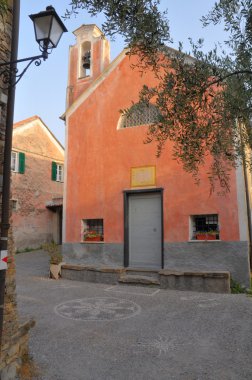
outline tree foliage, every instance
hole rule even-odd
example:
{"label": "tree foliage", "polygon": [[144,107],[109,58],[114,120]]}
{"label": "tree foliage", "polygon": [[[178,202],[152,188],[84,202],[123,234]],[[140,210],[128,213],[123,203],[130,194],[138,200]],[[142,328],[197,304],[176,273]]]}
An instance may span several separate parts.
{"label": "tree foliage", "polygon": [[0,0],[0,16],[3,17],[3,15],[7,12],[8,6],[8,4],[7,0]]}
{"label": "tree foliage", "polygon": [[252,0],[219,0],[208,15],[202,18],[204,26],[213,23],[223,22],[229,37],[225,43],[226,50],[215,48],[207,54],[203,53],[203,41],[199,40],[196,44],[191,41],[191,58],[182,51],[182,45],[177,53],[168,49],[163,52],[163,57],[160,61],[157,75],[159,79],[157,86],[153,88],[144,87],[140,96],[141,102],[145,103],[154,102],[159,107],[161,115],[159,123],[151,126],[148,135],[147,142],[156,141],[158,149],[157,154],[161,153],[167,139],[174,142],[173,157],[181,162],[185,170],[193,174],[197,182],[200,180],[199,173],[200,168],[205,164],[206,157],[211,156],[212,162],[209,172],[209,180],[213,191],[217,180],[224,191],[229,191],[229,171],[241,163],[250,167],[251,163],[250,157],[245,154],[245,148],[252,145],[251,120],[252,116]]}
{"label": "tree foliage", "polygon": [[251,164],[244,152],[246,146],[252,146],[251,120],[252,116],[252,0],[219,0],[208,14],[202,18],[203,26],[222,22],[228,35],[225,46],[215,48],[207,53],[203,53],[203,41],[192,42],[190,55],[184,54],[182,44],[178,51],[165,47],[164,42],[171,42],[166,14],[158,10],[159,1],[146,0],[76,0],[71,3],[72,9],[68,12],[68,16],[83,7],[93,15],[103,11],[107,19],[102,30],[112,37],[119,32],[123,36],[130,49],[130,54],[138,54],[140,70],[149,69],[153,70],[157,78],[157,86],[150,88],[145,84],[140,94],[140,105],[155,104],[161,113],[158,122],[150,126],[146,142],[157,142],[157,155],[161,154],[167,140],[173,141],[173,158],[181,163],[186,171],[192,174],[198,183],[200,179],[199,170],[206,162],[206,157],[211,157],[211,166],[209,170],[209,178],[212,191],[217,181],[225,191],[229,190],[229,171],[241,162],[246,165]]}

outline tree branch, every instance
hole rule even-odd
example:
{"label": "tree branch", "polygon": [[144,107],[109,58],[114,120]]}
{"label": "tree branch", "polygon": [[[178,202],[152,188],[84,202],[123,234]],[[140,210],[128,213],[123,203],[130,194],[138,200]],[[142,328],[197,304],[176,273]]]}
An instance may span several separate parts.
{"label": "tree branch", "polygon": [[206,88],[207,88],[215,84],[221,83],[222,82],[226,79],[230,77],[235,76],[241,74],[247,74],[252,76],[252,71],[250,70],[237,70],[239,71],[235,71],[224,76],[220,77],[207,85]]}

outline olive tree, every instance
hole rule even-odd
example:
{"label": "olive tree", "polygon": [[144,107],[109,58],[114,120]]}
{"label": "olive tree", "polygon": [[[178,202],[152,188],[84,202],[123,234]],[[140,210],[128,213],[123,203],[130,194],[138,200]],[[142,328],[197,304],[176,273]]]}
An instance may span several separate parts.
{"label": "olive tree", "polygon": [[3,16],[7,11],[8,7],[7,0],[0,0],[0,16],[3,17]]}
{"label": "olive tree", "polygon": [[[117,33],[123,36],[131,54],[135,54],[139,57],[137,67],[141,70],[153,70],[158,84],[154,87],[143,86],[139,96],[139,106],[144,105],[155,104],[159,111],[158,121],[150,126],[145,143],[157,142],[157,155],[161,154],[167,140],[173,141],[173,158],[183,165],[184,170],[192,174],[198,183],[200,179],[200,169],[206,164],[206,159],[210,156],[209,181],[213,191],[217,182],[225,192],[229,190],[229,171],[242,162],[245,166],[250,165],[250,159],[245,153],[245,146],[252,146],[251,122],[252,112],[252,0],[219,0],[202,20],[203,28],[211,23],[216,24],[221,22],[227,33],[227,40],[222,47],[217,46],[206,54],[203,49],[203,39],[196,42],[191,41],[191,51],[187,55],[181,43],[177,52],[164,44],[171,42],[167,14],[159,12],[159,1],[145,0],[74,0],[66,14],[68,16],[84,8],[93,15],[103,12],[106,20],[103,26],[104,32],[113,38]],[[126,115],[130,110],[123,110]]]}

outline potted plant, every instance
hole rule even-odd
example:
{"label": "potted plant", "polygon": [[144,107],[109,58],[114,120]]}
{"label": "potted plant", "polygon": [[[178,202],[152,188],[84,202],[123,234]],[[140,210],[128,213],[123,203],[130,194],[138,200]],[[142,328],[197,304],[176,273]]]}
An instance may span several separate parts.
{"label": "potted plant", "polygon": [[93,230],[89,231],[85,231],[84,234],[84,241],[103,241],[103,236],[95,231]]}
{"label": "potted plant", "polygon": [[52,243],[47,243],[43,245],[43,249],[47,251],[50,257],[50,268],[49,277],[55,279],[59,279],[59,278],[61,275],[61,267],[63,263],[62,260],[63,258],[61,253],[60,246],[55,243],[56,242],[50,242]]}
{"label": "potted plant", "polygon": [[195,236],[196,240],[215,240],[219,239],[219,231],[217,230],[211,230],[207,231],[196,231]]}
{"label": "potted plant", "polygon": [[215,229],[217,230],[211,230],[207,232],[208,239],[206,240],[218,240],[219,238],[219,230]]}

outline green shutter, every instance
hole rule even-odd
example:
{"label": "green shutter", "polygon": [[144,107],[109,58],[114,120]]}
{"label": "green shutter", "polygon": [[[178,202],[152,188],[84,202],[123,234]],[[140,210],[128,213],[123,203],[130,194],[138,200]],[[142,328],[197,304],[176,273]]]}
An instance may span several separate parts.
{"label": "green shutter", "polygon": [[25,172],[25,154],[21,152],[19,154],[19,173],[24,174]]}
{"label": "green shutter", "polygon": [[56,181],[57,175],[57,166],[56,162],[52,162],[52,168],[51,179],[54,181]]}

